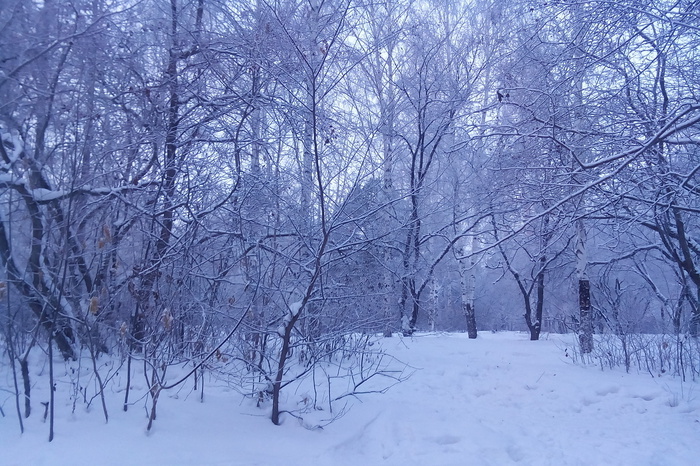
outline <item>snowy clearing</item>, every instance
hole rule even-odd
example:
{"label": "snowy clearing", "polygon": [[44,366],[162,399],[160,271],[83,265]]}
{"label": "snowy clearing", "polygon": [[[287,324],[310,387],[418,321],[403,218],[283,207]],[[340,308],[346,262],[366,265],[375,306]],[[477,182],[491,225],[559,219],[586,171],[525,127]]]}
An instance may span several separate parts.
{"label": "snowy clearing", "polygon": [[[682,383],[679,377],[602,370],[598,367],[571,363],[571,335],[545,335],[542,341],[532,343],[524,333],[480,333],[477,340],[468,340],[464,334],[419,334],[411,338],[382,339],[385,350],[416,369],[411,378],[386,392],[352,400],[352,407],[344,416],[322,429],[308,429],[288,414],[279,428],[269,421],[269,405],[261,408],[215,379],[206,383],[204,404],[190,385],[161,394],[158,417],[151,432],[146,434],[145,400],[139,401],[126,413],[121,410],[123,397],[118,376],[107,394],[110,421],[105,425],[97,398],[88,413],[80,401],[73,414],[66,374],[57,383],[56,438],[48,444],[48,423],[42,423],[42,401],[48,400],[46,368],[35,361],[32,371],[34,413],[25,423],[26,433],[20,436],[12,393],[12,379],[6,359],[1,364],[0,404],[6,416],[0,419],[0,465],[123,465],[138,464],[191,465],[431,465],[696,465],[700,452],[700,389],[697,382]],[[287,403],[303,403],[305,393],[288,393]],[[144,395],[143,378],[137,379],[133,388]],[[63,362],[56,364],[59,377],[65,373]]]}

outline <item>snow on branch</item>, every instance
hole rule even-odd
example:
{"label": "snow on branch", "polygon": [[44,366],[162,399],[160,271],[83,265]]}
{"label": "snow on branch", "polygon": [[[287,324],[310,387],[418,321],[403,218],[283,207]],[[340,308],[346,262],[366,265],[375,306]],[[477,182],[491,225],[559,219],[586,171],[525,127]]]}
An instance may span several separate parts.
{"label": "snow on branch", "polygon": [[88,186],[67,190],[57,190],[42,188],[30,189],[24,180],[17,176],[10,173],[0,173],[0,186],[7,188],[14,189],[29,197],[39,204],[44,204],[69,198],[77,195],[100,196],[100,197],[118,195],[126,191],[137,189],[143,186],[124,186],[116,188],[93,188]]}
{"label": "snow on branch", "polygon": [[21,155],[24,149],[24,144],[20,135],[16,130],[6,131],[3,125],[0,125],[0,138],[4,151],[3,155],[7,158],[7,162],[0,164],[0,168],[5,169],[9,169],[9,166],[13,164]]}

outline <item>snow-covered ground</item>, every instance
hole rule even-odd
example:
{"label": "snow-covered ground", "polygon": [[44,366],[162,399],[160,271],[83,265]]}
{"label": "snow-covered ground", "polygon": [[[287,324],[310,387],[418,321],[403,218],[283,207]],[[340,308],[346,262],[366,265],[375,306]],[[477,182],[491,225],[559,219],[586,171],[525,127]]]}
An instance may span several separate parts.
{"label": "snow-covered ground", "polygon": [[[700,464],[700,385],[668,376],[609,371],[571,363],[570,336],[545,336],[541,342],[529,342],[526,333],[481,333],[476,341],[461,334],[421,334],[414,337],[383,339],[385,350],[416,369],[411,378],[382,394],[369,395],[354,401],[346,415],[321,429],[307,429],[289,415],[281,427],[269,422],[269,407],[259,408],[232,389],[214,381],[206,387],[204,404],[189,386],[162,393],[154,429],[146,435],[145,402],[137,402],[126,414],[120,409],[123,396],[117,385],[107,393],[110,419],[106,425],[97,399],[88,413],[80,402],[74,414],[65,390],[57,390],[56,434],[53,443],[47,443],[48,427],[41,419],[46,370],[35,363],[32,375],[35,413],[25,422],[26,434],[20,435],[10,388],[11,378],[5,360],[0,367],[0,403],[6,415],[0,418],[0,465],[354,465],[693,465]],[[291,393],[288,403],[304,394]]]}

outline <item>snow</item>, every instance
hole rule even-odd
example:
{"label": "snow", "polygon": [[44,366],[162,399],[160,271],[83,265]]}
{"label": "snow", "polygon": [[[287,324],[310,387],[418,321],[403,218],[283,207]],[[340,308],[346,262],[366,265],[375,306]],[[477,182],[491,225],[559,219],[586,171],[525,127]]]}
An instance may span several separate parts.
{"label": "snow", "polygon": [[36,202],[47,202],[62,198],[68,195],[68,191],[56,190],[51,190],[43,188],[32,189],[32,196]]}
{"label": "snow", "polygon": [[302,301],[298,301],[291,303],[289,306],[289,311],[293,317],[298,315],[302,307]]}
{"label": "snow", "polygon": [[303,304],[302,301],[296,301],[288,304],[288,309],[281,324],[278,327],[276,331],[277,335],[281,338],[285,338],[285,333],[287,328],[294,318],[298,316]]}
{"label": "snow", "polygon": [[[4,465],[113,465],[138,464],[191,465],[560,465],[695,465],[700,451],[700,386],[663,374],[629,373],[619,370],[602,371],[598,366],[575,364],[570,358],[573,336],[546,335],[542,341],[530,342],[526,333],[480,333],[477,341],[460,334],[418,334],[411,338],[395,337],[381,340],[385,351],[417,369],[410,378],[384,393],[351,399],[350,411],[322,429],[307,429],[289,415],[279,427],[269,422],[269,406],[259,407],[222,382],[207,379],[203,404],[190,384],[161,394],[154,430],[146,434],[145,400],[136,401],[127,413],[122,411],[124,374],[116,375],[107,393],[110,421],[105,425],[97,398],[87,412],[81,399],[72,415],[70,371],[63,370],[64,362],[56,362],[60,376],[56,396],[56,437],[48,444],[48,423],[42,423],[40,402],[47,400],[47,369],[41,353],[34,353],[32,371],[34,412],[25,424],[26,434],[20,435],[11,393],[12,381],[6,357],[0,364],[0,403],[6,415],[0,418],[0,463]],[[146,393],[142,375],[133,383],[132,401]],[[285,404],[302,403],[305,392],[287,392]],[[99,361],[104,368],[111,361]]]}
{"label": "snow", "polygon": [[19,133],[15,130],[6,133],[4,125],[0,124],[0,138],[4,144],[9,144],[8,150],[6,151],[9,159],[10,165],[16,161],[22,153],[24,148],[24,144],[22,139]]}
{"label": "snow", "polygon": [[[13,174],[9,173],[0,173],[0,183],[10,184],[14,184],[18,182],[18,178]],[[1,163],[0,168],[6,168],[3,163],[2,165]]]}

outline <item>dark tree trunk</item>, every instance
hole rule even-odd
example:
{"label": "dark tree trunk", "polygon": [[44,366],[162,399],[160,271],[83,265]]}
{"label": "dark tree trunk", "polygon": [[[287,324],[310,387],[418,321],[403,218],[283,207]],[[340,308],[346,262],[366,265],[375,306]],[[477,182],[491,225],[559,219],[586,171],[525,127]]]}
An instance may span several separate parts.
{"label": "dark tree trunk", "polygon": [[[296,314],[292,313],[289,321],[285,323],[282,345],[280,355],[273,385],[273,391],[272,395],[273,401],[271,420],[275,425],[280,425],[280,415],[279,400],[283,382],[284,372],[291,345],[291,338],[294,327],[301,314],[301,310],[306,305],[305,301],[297,311]],[[312,284],[316,280],[312,278]]]}
{"label": "dark tree trunk", "polygon": [[588,279],[579,279],[579,296],[580,318],[581,331],[579,339],[582,353],[586,354],[592,352],[593,348],[593,330],[590,299],[590,283]]}
{"label": "dark tree trunk", "polygon": [[[168,105],[162,180],[162,191],[158,194],[163,196],[163,204],[158,214],[160,230],[155,240],[155,249],[151,257],[146,261],[150,261],[149,272],[143,277],[138,294],[138,299],[131,320],[131,333],[135,341],[135,351],[140,351],[145,337],[145,324],[150,307],[149,303],[153,294],[153,289],[160,274],[160,270],[164,259],[168,252],[174,223],[176,184],[179,172],[177,139],[180,128],[180,93],[178,63],[183,58],[182,52],[177,49],[179,15],[176,0],[170,0],[171,13],[170,48],[165,76],[168,87]],[[157,209],[157,203],[154,203],[154,213]]]}
{"label": "dark tree trunk", "polygon": [[31,387],[29,375],[28,362],[26,358],[19,360],[24,389],[25,407],[25,412],[24,414],[25,418],[29,418],[31,411]]}
{"label": "dark tree trunk", "polygon": [[474,306],[470,303],[465,303],[465,313],[467,324],[467,331],[469,339],[477,339],[477,327],[476,323]]}
{"label": "dark tree trunk", "polygon": [[579,281],[579,310],[580,328],[579,341],[582,353],[587,354],[593,352],[593,317],[591,313],[590,284],[586,270],[587,265],[586,244],[586,233],[583,222],[580,219],[577,223],[577,241],[576,245],[577,273]]}
{"label": "dark tree trunk", "polygon": [[532,321],[532,307],[530,301],[530,297],[529,293],[523,292],[523,295],[525,307],[525,312],[524,317],[527,326],[530,332],[530,340],[534,341],[538,339],[539,335],[535,333],[534,328],[535,328]]}
{"label": "dark tree trunk", "polygon": [[411,335],[415,332],[417,320],[419,312],[419,304],[420,298],[419,294],[416,289],[415,279],[412,278],[410,281],[410,291],[412,303],[412,307],[411,316],[409,320],[408,334]]}
{"label": "dark tree trunk", "polygon": [[543,307],[545,284],[544,280],[545,276],[544,270],[546,266],[546,256],[542,255],[540,259],[541,269],[537,276],[537,291],[535,309],[535,319],[530,328],[531,336],[531,340],[539,340],[541,332],[543,311]]}

